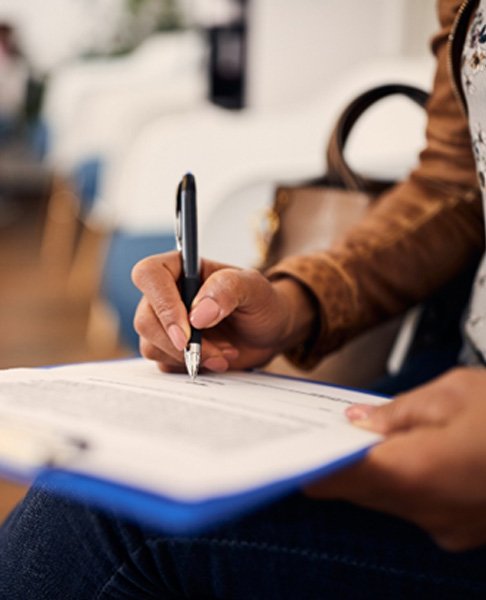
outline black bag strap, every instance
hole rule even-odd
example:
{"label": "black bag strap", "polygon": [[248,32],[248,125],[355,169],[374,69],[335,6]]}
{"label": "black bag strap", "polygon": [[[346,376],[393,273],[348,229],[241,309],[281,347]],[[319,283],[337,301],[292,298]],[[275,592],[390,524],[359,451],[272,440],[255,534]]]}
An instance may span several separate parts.
{"label": "black bag strap", "polygon": [[415,86],[398,83],[392,83],[372,88],[361,94],[348,104],[339,117],[330,138],[327,149],[327,160],[328,168],[325,180],[330,184],[342,187],[369,192],[378,192],[380,187],[385,188],[386,184],[370,180],[354,172],[348,164],[344,156],[344,148],[352,128],[363,113],[376,102],[391,95],[403,95],[424,108],[429,96],[427,92]]}

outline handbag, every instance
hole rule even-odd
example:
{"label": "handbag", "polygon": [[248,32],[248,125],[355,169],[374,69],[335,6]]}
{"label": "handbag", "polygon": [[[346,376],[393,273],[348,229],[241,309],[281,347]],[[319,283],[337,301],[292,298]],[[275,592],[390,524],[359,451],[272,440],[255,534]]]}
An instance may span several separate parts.
{"label": "handbag", "polygon": [[[306,254],[315,250],[328,248],[362,218],[377,196],[393,185],[394,181],[367,178],[353,171],[345,159],[344,152],[346,142],[356,121],[375,102],[390,95],[402,94],[424,108],[429,95],[418,87],[402,84],[388,84],[373,88],[359,95],[343,110],[331,134],[327,148],[327,171],[324,176],[295,185],[282,185],[277,187],[272,207],[266,216],[264,227],[260,233],[261,269],[266,270],[285,256]],[[355,387],[366,387],[386,374],[387,360],[401,324],[402,318],[396,318],[372,329],[344,345],[341,349],[323,358],[318,365],[309,371],[304,371],[294,366],[283,356],[279,355],[266,366],[265,371]]]}

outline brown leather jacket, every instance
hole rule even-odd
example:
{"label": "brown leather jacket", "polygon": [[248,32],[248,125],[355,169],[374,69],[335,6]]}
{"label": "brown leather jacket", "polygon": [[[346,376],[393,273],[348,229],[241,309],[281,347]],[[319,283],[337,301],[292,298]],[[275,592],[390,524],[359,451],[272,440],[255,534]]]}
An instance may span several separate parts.
{"label": "brown leather jacket", "polygon": [[291,353],[291,358],[302,367],[311,367],[326,353],[336,348],[359,332],[400,312],[421,301],[454,276],[484,250],[484,229],[480,190],[473,157],[466,113],[454,83],[451,71],[451,34],[456,28],[456,18],[467,3],[456,0],[438,0],[438,10],[441,29],[432,41],[432,49],[437,59],[437,69],[432,92],[427,106],[428,118],[426,134],[427,144],[409,178],[381,196],[362,223],[351,231],[344,240],[329,251],[284,259],[269,272],[270,277],[290,276],[301,282],[315,299],[320,321],[319,334],[302,347]]}

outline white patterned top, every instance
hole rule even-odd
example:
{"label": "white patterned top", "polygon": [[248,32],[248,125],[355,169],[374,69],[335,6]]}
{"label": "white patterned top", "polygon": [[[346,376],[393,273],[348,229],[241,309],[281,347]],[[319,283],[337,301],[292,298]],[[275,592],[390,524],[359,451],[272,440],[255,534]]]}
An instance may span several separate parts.
{"label": "white patterned top", "polygon": [[[473,148],[483,200],[483,210],[486,215],[486,0],[481,0],[471,23],[465,42],[462,59],[462,81],[468,107],[469,123]],[[471,301],[465,327],[466,335],[476,351],[486,360],[486,254],[482,260],[473,286]]]}

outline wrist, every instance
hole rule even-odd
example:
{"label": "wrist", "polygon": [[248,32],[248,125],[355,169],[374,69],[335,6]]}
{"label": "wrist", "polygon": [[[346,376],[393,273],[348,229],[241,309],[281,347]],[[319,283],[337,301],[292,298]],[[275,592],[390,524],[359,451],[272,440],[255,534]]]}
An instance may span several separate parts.
{"label": "wrist", "polygon": [[271,283],[283,308],[283,321],[282,332],[280,338],[280,351],[284,352],[305,343],[309,339],[315,337],[316,329],[318,328],[319,320],[316,303],[310,292],[301,284],[296,280],[290,277],[283,277]]}

